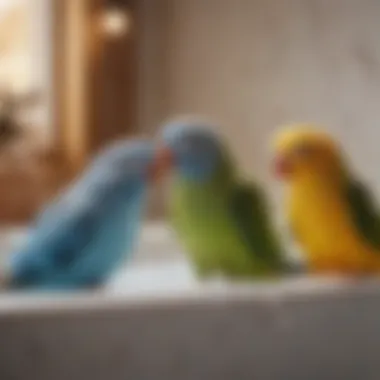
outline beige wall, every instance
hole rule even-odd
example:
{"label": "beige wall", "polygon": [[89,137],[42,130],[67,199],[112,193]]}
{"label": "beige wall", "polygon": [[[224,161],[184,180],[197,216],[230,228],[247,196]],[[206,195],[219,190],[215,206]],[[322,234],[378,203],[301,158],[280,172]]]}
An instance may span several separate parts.
{"label": "beige wall", "polygon": [[204,114],[220,121],[233,146],[246,169],[269,181],[268,140],[275,126],[285,122],[306,120],[322,123],[330,127],[344,142],[364,177],[374,182],[380,191],[380,118],[380,1],[371,0],[160,0],[145,0],[146,16],[150,23],[145,32],[145,43],[142,58],[146,57],[142,74],[146,97],[141,110],[143,125],[152,125],[170,114],[194,112]]}

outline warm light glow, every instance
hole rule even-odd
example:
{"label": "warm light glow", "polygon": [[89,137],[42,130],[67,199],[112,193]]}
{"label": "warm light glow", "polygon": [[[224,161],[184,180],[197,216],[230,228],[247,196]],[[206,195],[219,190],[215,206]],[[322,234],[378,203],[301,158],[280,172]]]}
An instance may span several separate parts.
{"label": "warm light glow", "polygon": [[115,8],[111,8],[106,10],[102,18],[102,26],[105,33],[109,35],[114,37],[118,37],[123,35],[127,33],[131,29],[132,22],[130,14],[126,11],[122,9]]}
{"label": "warm light glow", "polygon": [[25,3],[26,0],[0,0],[0,20],[7,16],[11,10],[20,5],[26,4]]}
{"label": "warm light glow", "polygon": [[7,10],[12,8],[13,6],[18,5],[23,2],[19,0],[0,0],[0,10]]}

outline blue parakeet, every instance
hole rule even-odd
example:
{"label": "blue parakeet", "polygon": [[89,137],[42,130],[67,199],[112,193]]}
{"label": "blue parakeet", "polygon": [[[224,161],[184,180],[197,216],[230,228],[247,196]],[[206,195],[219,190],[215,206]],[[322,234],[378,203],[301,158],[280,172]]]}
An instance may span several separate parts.
{"label": "blue parakeet", "polygon": [[95,288],[105,283],[109,277],[132,252],[138,231],[148,182],[158,174],[159,166],[155,160],[155,149],[149,142],[141,140],[123,140],[112,144],[99,154],[81,177],[53,202],[38,216],[25,247],[12,255],[6,278],[6,282],[9,288],[25,289],[64,290],[87,288]]}

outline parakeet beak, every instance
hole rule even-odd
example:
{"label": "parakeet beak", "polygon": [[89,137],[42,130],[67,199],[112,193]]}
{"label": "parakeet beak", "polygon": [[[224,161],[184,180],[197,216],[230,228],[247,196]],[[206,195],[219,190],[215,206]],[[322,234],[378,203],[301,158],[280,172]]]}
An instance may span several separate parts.
{"label": "parakeet beak", "polygon": [[279,155],[275,158],[274,167],[275,174],[280,178],[284,178],[288,177],[291,173],[292,171],[292,167],[291,163],[287,157]]}
{"label": "parakeet beak", "polygon": [[158,180],[168,171],[172,164],[173,158],[172,152],[166,147],[160,147],[157,152],[151,171],[151,177],[154,181]]}

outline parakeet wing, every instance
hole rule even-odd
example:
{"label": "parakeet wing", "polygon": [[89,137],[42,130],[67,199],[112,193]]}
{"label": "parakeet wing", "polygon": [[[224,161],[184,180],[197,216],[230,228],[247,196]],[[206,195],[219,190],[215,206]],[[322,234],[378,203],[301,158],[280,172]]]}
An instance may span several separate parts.
{"label": "parakeet wing", "polygon": [[380,228],[378,212],[377,208],[370,193],[362,183],[352,179],[348,181],[347,197],[355,224],[365,238],[374,246],[380,248]]}
{"label": "parakeet wing", "polygon": [[35,229],[28,245],[26,251],[22,251],[15,255],[13,262],[13,272],[16,282],[19,280],[23,282],[32,282],[37,278],[43,278],[44,274],[64,269],[73,264],[76,260],[80,259],[80,254],[91,240],[97,234],[97,222],[98,218],[89,210],[85,209],[80,209],[73,212],[67,210],[56,217],[54,221],[49,217],[49,225],[46,223],[39,224]]}
{"label": "parakeet wing", "polygon": [[242,237],[251,248],[250,250],[256,255],[266,261],[278,261],[280,249],[277,239],[272,230],[273,227],[270,222],[268,214],[268,208],[264,196],[258,187],[248,184],[240,184],[234,190],[231,199],[231,209],[232,215],[241,233]]}

